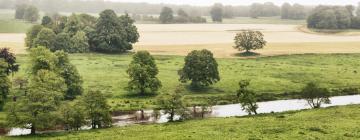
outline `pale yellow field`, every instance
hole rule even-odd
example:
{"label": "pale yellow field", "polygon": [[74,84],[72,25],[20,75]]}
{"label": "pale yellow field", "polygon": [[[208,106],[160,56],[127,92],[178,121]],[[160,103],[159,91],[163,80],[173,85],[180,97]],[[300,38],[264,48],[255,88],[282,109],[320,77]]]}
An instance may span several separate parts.
{"label": "pale yellow field", "polygon": [[[293,54],[314,53],[360,53],[360,36],[349,36],[329,35],[311,34],[302,32],[297,29],[298,25],[282,25],[260,24],[171,24],[165,25],[161,24],[140,24],[137,25],[141,37],[138,43],[135,44],[134,50],[149,50],[152,54],[165,55],[185,55],[192,50],[199,49],[208,49],[212,51],[216,57],[226,58],[229,57],[237,57],[236,54],[240,52],[232,48],[234,35],[240,30],[248,29],[259,30],[263,32],[268,43],[268,44],[264,49],[255,51],[264,56]],[[8,47],[13,49],[15,53],[19,54],[26,53],[26,48],[24,47],[24,42],[25,34],[0,34],[0,47]]]}

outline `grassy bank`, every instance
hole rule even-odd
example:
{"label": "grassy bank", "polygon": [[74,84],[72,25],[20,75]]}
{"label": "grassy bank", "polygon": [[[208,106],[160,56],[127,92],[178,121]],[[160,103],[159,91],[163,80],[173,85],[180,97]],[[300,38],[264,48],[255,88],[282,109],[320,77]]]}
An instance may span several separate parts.
{"label": "grassy bank", "polygon": [[360,128],[358,124],[360,123],[360,105],[350,105],[352,106],[334,107],[323,109],[310,110],[263,115],[252,117],[228,118],[216,118],[201,120],[195,120],[178,123],[151,125],[142,125],[114,128],[68,133],[56,133],[43,135],[33,136],[7,137],[3,137],[3,139],[15,140],[28,139],[54,139],[58,140],[65,139],[122,139],[127,140],[150,139],[159,139],[163,140],[168,139],[175,140],[192,139],[196,140],[203,139],[224,139],[228,140],[233,139],[250,139],[254,140],[261,139],[325,139],[329,140],[342,139],[360,139]]}
{"label": "grassy bank", "polygon": [[[283,56],[265,57],[253,59],[218,59],[221,81],[205,90],[197,91],[192,91],[188,89],[188,84],[181,84],[178,80],[177,72],[182,66],[184,57],[178,56],[155,56],[157,64],[159,68],[159,79],[163,82],[163,87],[158,94],[173,92],[176,86],[180,85],[183,89],[185,95],[185,99],[190,103],[195,103],[207,99],[211,99],[215,100],[217,104],[226,104],[235,103],[234,99],[235,93],[238,88],[238,81],[242,79],[251,79],[251,89],[256,91],[261,100],[274,100],[281,99],[296,98],[297,94],[293,92],[299,91],[307,82],[314,81],[320,83],[321,86],[333,89],[337,89],[356,88],[360,86],[360,75],[358,71],[360,68],[360,54],[322,54],[317,55],[295,55]],[[115,55],[93,54],[75,54],[70,56],[72,63],[76,65],[83,78],[85,89],[95,89],[100,90],[109,95],[109,101],[114,110],[129,110],[143,108],[150,108],[154,106],[154,100],[157,95],[151,95],[144,97],[140,97],[133,93],[129,93],[124,89],[127,85],[128,79],[126,72],[127,67],[131,60],[131,55]],[[21,66],[21,71],[14,76],[26,75],[29,61],[27,55],[18,55],[18,61]],[[351,90],[346,93],[336,92],[342,94],[356,93],[356,91]]]}
{"label": "grassy bank", "polygon": [[308,28],[304,25],[297,27],[298,30],[303,32],[306,33],[316,34],[325,35],[331,35],[348,36],[356,36],[360,35],[360,29],[322,29]]}

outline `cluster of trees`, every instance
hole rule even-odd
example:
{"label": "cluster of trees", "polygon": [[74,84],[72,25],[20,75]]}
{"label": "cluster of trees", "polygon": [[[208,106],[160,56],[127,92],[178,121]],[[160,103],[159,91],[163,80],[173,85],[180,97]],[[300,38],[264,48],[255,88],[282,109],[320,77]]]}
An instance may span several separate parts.
{"label": "cluster of trees", "polygon": [[32,5],[22,4],[18,5],[16,5],[15,10],[15,19],[26,20],[24,21],[32,22],[36,22],[38,21],[40,17],[38,8]]}
{"label": "cluster of trees", "polygon": [[159,21],[164,24],[171,23],[206,23],[206,19],[199,16],[190,15],[185,11],[183,9],[179,9],[177,12],[177,16],[174,16],[174,13],[172,9],[168,7],[163,7],[161,13],[160,11]]}
{"label": "cluster of trees", "polygon": [[306,25],[310,28],[323,29],[343,29],[356,28],[360,28],[360,17],[359,15],[355,16],[354,14],[355,9],[354,6],[349,5],[347,6],[319,6],[314,9],[308,17],[307,21],[308,25]]}
{"label": "cluster of trees", "polygon": [[7,122],[10,127],[18,127],[31,129],[31,134],[35,134],[37,130],[49,129],[51,128],[62,127],[66,130],[78,130],[85,125],[90,125],[94,128],[106,127],[111,125],[110,107],[107,104],[105,95],[98,91],[90,91],[83,95],[82,79],[74,65],[70,63],[67,53],[60,51],[53,53],[48,49],[44,47],[38,47],[30,49],[30,63],[29,82],[28,86],[20,88],[20,90],[26,90],[25,94],[18,97],[14,100],[7,103],[6,108],[8,113],[7,118]]}
{"label": "cluster of trees", "polygon": [[19,66],[16,62],[16,58],[14,54],[10,52],[11,51],[7,48],[1,48],[0,51],[0,110],[2,110],[8,96],[10,92],[11,86],[12,86],[9,76],[12,75],[19,70]]}
{"label": "cluster of trees", "polygon": [[267,17],[278,16],[280,15],[280,11],[281,11],[280,7],[275,5],[275,4],[271,2],[267,2],[263,4],[259,3],[255,3],[251,5],[249,16],[253,18],[263,17]]}
{"label": "cluster of trees", "polygon": [[39,46],[43,46],[53,51],[61,50],[70,53],[82,53],[91,51],[111,53],[120,52],[124,52],[132,49],[132,44],[138,42],[139,34],[133,20],[126,14],[118,17],[114,11],[110,10],[106,10],[100,13],[100,17],[96,18],[87,14],[78,14],[80,15],[73,14],[68,17],[57,14],[53,14],[48,16],[44,16],[40,25],[35,25],[26,33],[26,46],[30,48],[34,48]]}
{"label": "cluster of trees", "polygon": [[297,4],[292,5],[288,3],[284,3],[281,8],[281,18],[284,19],[292,19],[297,20],[304,19],[306,18],[306,14],[305,7],[303,5]]}

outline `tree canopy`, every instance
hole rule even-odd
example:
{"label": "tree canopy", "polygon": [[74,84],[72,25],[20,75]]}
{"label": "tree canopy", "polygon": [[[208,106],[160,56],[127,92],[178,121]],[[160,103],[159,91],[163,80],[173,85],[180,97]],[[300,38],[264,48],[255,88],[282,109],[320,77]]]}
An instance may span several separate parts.
{"label": "tree canopy", "polygon": [[167,7],[163,7],[161,11],[159,19],[161,23],[165,24],[168,23],[172,23],[174,19],[173,10],[171,8]]}
{"label": "tree canopy", "polygon": [[235,44],[234,48],[240,50],[238,51],[242,51],[245,50],[248,54],[250,51],[251,50],[262,49],[266,44],[267,43],[264,39],[264,35],[259,31],[245,30],[247,31],[242,31],[242,32],[237,34],[234,39],[235,43]]}
{"label": "tree canopy", "polygon": [[191,52],[185,57],[185,64],[183,68],[179,71],[180,78],[179,80],[184,83],[190,80],[191,82],[191,87],[195,88],[199,88],[206,87],[215,83],[219,81],[220,79],[218,68],[218,64],[210,51],[206,50],[195,50]]}
{"label": "tree canopy", "polygon": [[223,18],[224,11],[223,9],[223,5],[219,3],[216,3],[216,5],[215,3],[211,9],[210,13],[211,17],[214,22],[222,22]]}
{"label": "tree canopy", "polygon": [[352,12],[354,11],[348,11],[352,9],[347,9],[346,7],[340,6],[318,6],[312,11],[308,17],[307,21],[308,25],[306,25],[310,28],[323,29],[344,29],[351,28],[352,18]]}
{"label": "tree canopy", "polygon": [[328,89],[319,87],[319,85],[313,82],[310,82],[303,88],[301,92],[302,94],[302,98],[305,99],[312,108],[320,108],[322,104],[330,104],[331,102],[329,98],[330,96],[330,91],[329,93]]}

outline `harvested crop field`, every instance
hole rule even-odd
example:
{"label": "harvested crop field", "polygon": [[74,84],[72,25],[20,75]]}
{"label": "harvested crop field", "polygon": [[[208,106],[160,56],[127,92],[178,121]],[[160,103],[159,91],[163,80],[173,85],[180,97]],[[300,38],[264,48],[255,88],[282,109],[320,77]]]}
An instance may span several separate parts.
{"label": "harvested crop field", "polygon": [[[237,57],[238,51],[232,48],[234,35],[239,31],[247,29],[259,30],[263,32],[268,43],[264,49],[256,51],[264,56],[296,54],[313,53],[360,53],[360,36],[319,35],[317,34],[311,34],[302,32],[297,29],[298,25],[285,25],[263,24],[137,24],[141,38],[135,46],[135,50],[149,50],[152,54],[163,55],[185,55],[192,50],[199,49],[208,49],[214,52],[215,56],[220,58]],[[18,54],[25,53],[25,47],[22,47],[24,43],[25,34],[0,34],[0,47],[10,47]]]}

